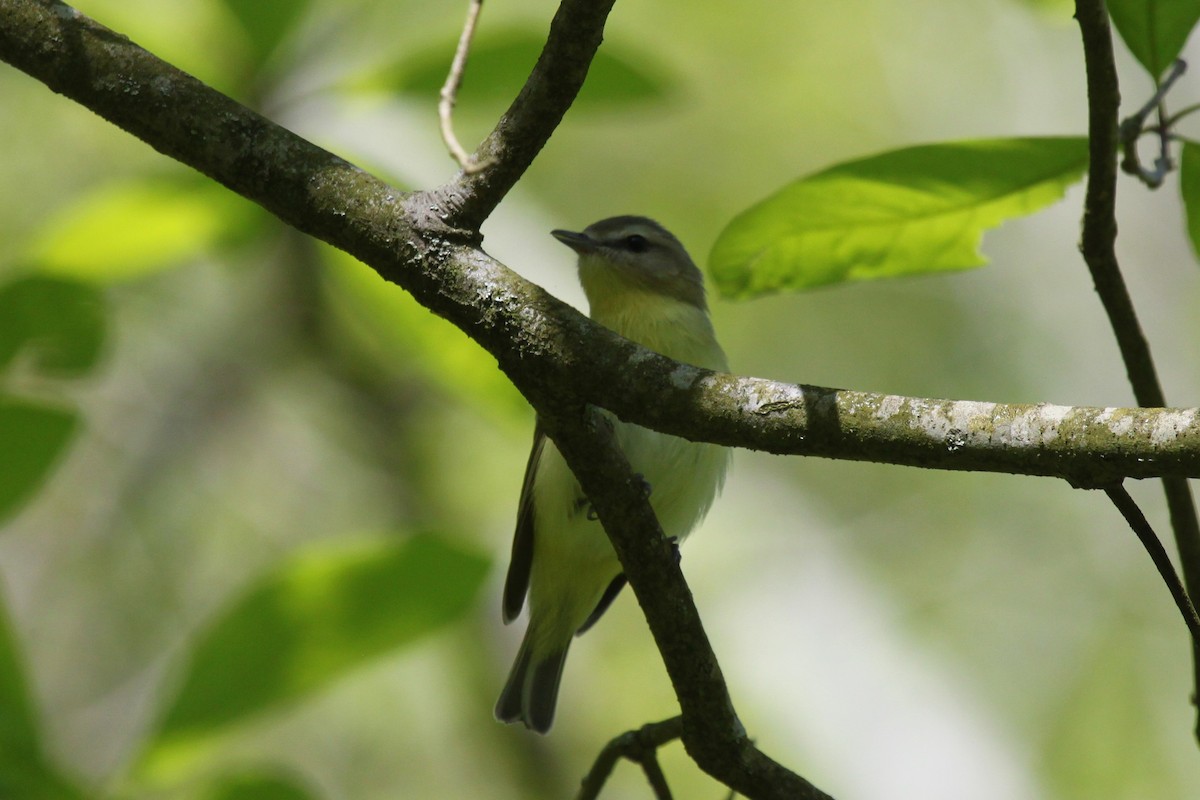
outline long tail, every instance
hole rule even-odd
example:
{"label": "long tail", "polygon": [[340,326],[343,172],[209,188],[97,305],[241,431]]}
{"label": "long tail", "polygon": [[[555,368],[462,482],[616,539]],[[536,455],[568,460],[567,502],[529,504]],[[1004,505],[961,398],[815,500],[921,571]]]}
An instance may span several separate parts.
{"label": "long tail", "polygon": [[497,702],[494,713],[498,720],[508,723],[520,721],[528,728],[542,734],[547,733],[552,725],[560,683],[570,640],[560,649],[547,654],[534,655],[532,643],[532,625],[526,633],[506,683]]}

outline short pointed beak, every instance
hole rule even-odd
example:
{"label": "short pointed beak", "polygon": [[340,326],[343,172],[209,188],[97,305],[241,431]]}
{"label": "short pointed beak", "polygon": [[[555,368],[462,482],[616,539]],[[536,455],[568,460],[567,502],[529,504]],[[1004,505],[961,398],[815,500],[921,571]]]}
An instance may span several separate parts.
{"label": "short pointed beak", "polygon": [[595,250],[598,243],[584,233],[558,229],[551,231],[551,235],[578,253],[590,252]]}

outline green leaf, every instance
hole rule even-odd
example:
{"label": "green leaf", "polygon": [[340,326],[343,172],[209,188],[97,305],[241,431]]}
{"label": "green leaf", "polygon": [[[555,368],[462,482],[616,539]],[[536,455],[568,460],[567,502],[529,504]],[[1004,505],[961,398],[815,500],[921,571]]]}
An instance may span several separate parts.
{"label": "green leaf", "polygon": [[785,289],[799,290],[836,283],[972,268],[987,263],[978,248],[984,231],[1010,218],[1029,214],[1061,198],[1066,188],[1081,177],[1087,162],[1087,141],[1082,138],[1032,138],[970,141],[910,147],[838,165],[792,183],[736,217],[717,238],[708,261],[720,292],[731,297],[748,297]]}
{"label": "green leaf", "polygon": [[295,555],[242,597],[201,636],[187,665],[179,693],[168,710],[142,762],[142,775],[158,776],[184,769],[220,734],[260,713],[301,700],[371,660],[445,627],[470,607],[489,565],[486,559],[464,551],[431,534],[398,541],[394,539],[323,544]]}
{"label": "green leaf", "polygon": [[[464,110],[489,109],[497,104],[507,106],[521,89],[545,44],[545,32],[522,28],[480,32],[474,40],[458,98],[458,107]],[[616,47],[606,42],[590,66],[585,84],[572,108],[584,110],[618,109],[634,104],[663,101],[669,94],[671,81],[653,58],[626,45]],[[397,64],[378,79],[365,81],[361,87],[417,95],[425,99],[435,99],[445,81],[458,40],[445,40],[437,45],[418,51]]]}
{"label": "green leaf", "polygon": [[82,796],[80,791],[51,767],[46,758],[37,724],[21,658],[5,608],[0,605],[0,798],[21,798],[25,800],[73,800]]}
{"label": "green leaf", "polygon": [[251,45],[254,63],[258,68],[266,62],[296,25],[310,5],[310,0],[232,0],[222,0],[224,6],[231,12],[247,35]]}
{"label": "green leaf", "polygon": [[289,778],[266,772],[245,772],[240,774],[222,776],[220,780],[206,790],[202,796],[203,800],[312,800],[313,796],[310,792]]}
{"label": "green leaf", "polygon": [[1185,210],[1188,235],[1195,255],[1200,259],[1200,144],[1184,140],[1181,156],[1180,189]]}
{"label": "green leaf", "polygon": [[79,426],[78,415],[71,411],[0,394],[0,522],[14,513],[44,482],[68,445]]}
{"label": "green leaf", "polygon": [[39,372],[78,376],[93,367],[99,359],[105,336],[105,309],[103,297],[91,286],[51,277],[35,276],[18,280],[0,287],[0,369],[10,366],[19,355],[28,359]]}
{"label": "green leaf", "polygon": [[1200,17],[1200,0],[1109,0],[1107,6],[1114,25],[1129,49],[1156,82],[1178,56]]}
{"label": "green leaf", "polygon": [[106,184],[65,208],[35,235],[26,257],[46,273],[102,283],[134,279],[166,268],[198,254],[240,228],[244,223],[247,207],[220,187],[186,182],[140,181]]}

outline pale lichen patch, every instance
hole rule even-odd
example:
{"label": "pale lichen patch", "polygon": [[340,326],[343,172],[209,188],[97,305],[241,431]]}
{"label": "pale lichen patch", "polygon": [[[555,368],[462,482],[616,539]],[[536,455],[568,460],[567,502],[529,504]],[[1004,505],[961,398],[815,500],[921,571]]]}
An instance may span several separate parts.
{"label": "pale lichen patch", "polygon": [[1096,421],[1106,426],[1111,433],[1117,436],[1127,436],[1134,431],[1135,419],[1126,409],[1114,408],[1106,408],[1096,417]]}
{"label": "pale lichen patch", "polygon": [[875,418],[881,420],[888,420],[899,414],[903,411],[904,404],[907,398],[896,395],[887,395],[882,398],[880,402],[876,405]]}
{"label": "pale lichen patch", "polygon": [[752,414],[761,415],[798,407],[803,407],[804,399],[802,390],[798,386],[774,383],[751,379],[738,379],[732,387],[735,396],[743,407]]}
{"label": "pale lichen patch", "polygon": [[669,380],[672,386],[680,390],[689,389],[694,383],[700,374],[700,370],[690,365],[681,364],[672,370],[669,376]]}
{"label": "pale lichen patch", "polygon": [[1171,443],[1190,428],[1196,424],[1196,409],[1181,409],[1179,410],[1166,410],[1157,415],[1154,425],[1150,433],[1150,441],[1157,446]]}

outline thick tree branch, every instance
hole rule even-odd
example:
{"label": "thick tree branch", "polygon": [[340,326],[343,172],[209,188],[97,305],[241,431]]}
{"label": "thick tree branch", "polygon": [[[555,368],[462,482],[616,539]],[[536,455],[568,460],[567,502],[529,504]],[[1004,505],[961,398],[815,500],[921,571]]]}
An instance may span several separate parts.
{"label": "thick tree branch", "polygon": [[497,358],[505,372],[531,398],[552,397],[568,384],[577,394],[631,422],[686,437],[781,454],[807,455],[934,468],[1062,477],[1085,486],[1106,486],[1122,478],[1200,477],[1200,409],[1114,409],[922,399],[834,389],[712,373],[671,361],[614,335],[478,250],[478,232],[449,227],[425,194],[407,195],[249,110],[60,3],[49,0],[0,0],[0,58],[183,162],[272,211],[285,222],[350,253],[468,333]]}
{"label": "thick tree branch", "polygon": [[[1088,88],[1090,159],[1080,248],[1113,330],[1138,404],[1149,408],[1167,405],[1150,351],[1119,268],[1115,250],[1117,228],[1115,207],[1119,137],[1118,119],[1120,98],[1109,19],[1104,0],[1076,0],[1076,17],[1082,36]],[[1177,475],[1164,478],[1163,486],[1187,591],[1193,597],[1200,596],[1200,522],[1188,483]],[[1193,637],[1194,703],[1200,695],[1200,639]],[[1200,739],[1200,715],[1196,724],[1196,735]]]}
{"label": "thick tree branch", "polygon": [[[477,233],[448,227],[439,216],[442,210],[419,207],[426,196],[405,196],[357,168],[255,114],[61,4],[34,0],[3,0],[0,9],[0,57],[172,156],[275,212],[284,221],[353,254],[411,292],[433,310],[474,334],[524,385],[540,371],[516,364],[541,349],[572,362],[561,366],[597,401],[628,419],[673,432],[773,452],[860,459],[941,468],[1055,475],[1101,485],[1117,477],[1200,476],[1197,412],[1107,410],[921,400],[704,374],[654,355],[599,329],[473,248]],[[666,404],[643,402],[666,393]],[[503,357],[515,342],[517,357]],[[697,422],[713,421],[707,434]],[[549,384],[562,376],[545,375]]]}

